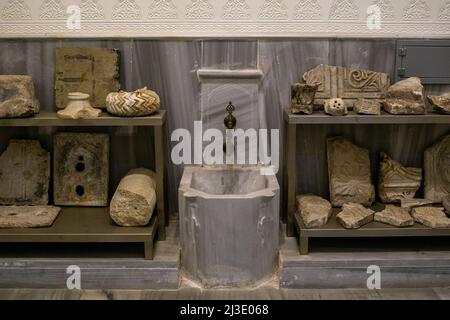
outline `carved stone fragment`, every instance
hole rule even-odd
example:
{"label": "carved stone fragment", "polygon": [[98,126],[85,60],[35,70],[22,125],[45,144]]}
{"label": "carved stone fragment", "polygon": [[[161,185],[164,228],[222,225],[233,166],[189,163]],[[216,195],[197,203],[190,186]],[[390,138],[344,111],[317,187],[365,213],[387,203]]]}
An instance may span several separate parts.
{"label": "carved stone fragment", "polygon": [[450,219],[446,216],[444,212],[444,208],[432,207],[417,207],[412,210],[412,215],[415,221],[420,223],[431,228],[450,228]]}
{"label": "carved stone fragment", "polygon": [[119,226],[144,226],[148,224],[152,216],[156,202],[156,183],[153,172],[147,169],[140,168],[140,169],[131,170],[120,182],[116,191],[111,201],[110,208],[110,216]]}
{"label": "carved stone fragment", "polygon": [[380,115],[381,113],[381,104],[380,102],[376,100],[372,100],[361,98],[359,98],[355,103],[354,107],[354,111],[358,114],[373,115]]}
{"label": "carved stone fragment", "polygon": [[327,224],[329,218],[332,212],[332,207],[329,201],[318,196],[312,195],[301,195],[296,197],[298,211],[304,223],[307,228],[315,228],[320,227]]}
{"label": "carved stone fragment", "polygon": [[404,167],[398,162],[392,159],[384,153],[381,153],[380,157],[379,178],[378,191],[379,189],[379,197],[383,203],[397,203],[406,198],[414,198],[417,191],[420,188],[422,180],[422,169],[420,168]]}
{"label": "carved stone fragment", "polygon": [[398,115],[413,114],[425,114],[426,111],[423,96],[423,87],[419,78],[413,77],[400,81],[389,87],[384,105],[384,110],[389,113]]}
{"label": "carved stone fragment", "polygon": [[294,114],[304,113],[305,114],[312,114],[314,110],[314,100],[315,96],[318,86],[316,85],[311,85],[300,83],[296,83],[291,86],[291,112]]}
{"label": "carved stone fragment", "polygon": [[443,198],[443,204],[445,211],[447,215],[450,215],[450,195],[448,195]]}
{"label": "carved stone fragment", "polygon": [[95,118],[99,116],[101,112],[101,109],[93,108],[90,104],[89,99],[89,95],[82,93],[77,92],[73,93],[69,93],[68,96],[69,102],[65,109],[57,112],[57,116],[62,119],[80,119]]}
{"label": "carved stone fragment", "polygon": [[333,116],[343,116],[348,114],[347,106],[343,100],[339,98],[335,98],[333,99],[329,99],[325,101],[324,109],[325,113],[326,113]]}
{"label": "carved stone fragment", "polygon": [[25,117],[29,117],[38,113],[40,106],[38,101],[35,96],[35,92],[33,82],[31,76],[19,75],[0,75],[0,118]]}
{"label": "carved stone fragment", "polygon": [[346,229],[356,229],[361,227],[373,221],[375,211],[374,211],[359,204],[353,203],[347,203],[343,205],[342,210],[336,217],[337,221]]}
{"label": "carved stone fragment", "polygon": [[57,133],[54,138],[54,202],[56,205],[75,206],[108,206],[109,159],[109,136],[106,134],[76,133]]}
{"label": "carved stone fragment", "polygon": [[440,96],[427,96],[427,98],[429,102],[432,106],[435,111],[439,113],[446,114],[450,114],[450,93],[447,93]]}
{"label": "carved stone fragment", "polygon": [[8,147],[0,157],[0,205],[48,205],[48,193],[50,177],[50,154],[40,146],[39,140],[10,140]]}
{"label": "carved stone fragment", "polygon": [[58,215],[60,211],[60,207],[50,206],[0,206],[0,228],[21,228],[42,227],[46,227],[51,226]]}
{"label": "carved stone fragment", "polygon": [[437,142],[431,147],[425,150],[424,160],[425,198],[432,200],[436,203],[441,203],[444,196],[450,194],[450,135],[444,136],[444,138]]}
{"label": "carved stone fragment", "polygon": [[384,210],[380,212],[376,212],[374,216],[374,220],[380,222],[398,227],[405,227],[414,225],[414,221],[412,217],[409,213],[407,209],[404,209],[394,205],[387,205]]}
{"label": "carved stone fragment", "polygon": [[55,77],[55,102],[58,109],[62,109],[66,107],[68,103],[68,94],[71,92],[82,92],[90,95],[92,106],[96,108],[104,108],[107,95],[112,92],[120,90],[119,75],[119,68],[120,60],[119,53],[116,49],[102,48],[56,48],[56,54]]}
{"label": "carved stone fragment", "polygon": [[404,198],[402,199],[401,200],[401,208],[403,208],[409,211],[410,212],[412,208],[416,207],[427,206],[433,204],[433,201],[428,199],[408,198]]}
{"label": "carved stone fragment", "polygon": [[126,92],[122,91],[109,93],[106,99],[107,112],[117,116],[128,117],[146,116],[154,113],[160,109],[160,98],[155,92],[144,87],[133,92]]}
{"label": "carved stone fragment", "polygon": [[327,147],[328,169],[330,193],[331,204],[336,207],[340,207],[345,203],[359,203],[369,207],[375,199],[375,190],[371,181],[370,162],[369,153],[367,149],[360,148],[344,138],[340,137],[327,139]]}
{"label": "carved stone fragment", "polygon": [[365,70],[326,65],[320,65],[315,68],[305,73],[303,77],[307,84],[318,85],[318,89],[316,95],[314,104],[324,105],[325,100],[333,98],[342,98],[349,109],[353,108],[355,103],[358,98],[363,98],[373,100],[380,102],[386,98],[386,93],[390,83],[388,74]]}

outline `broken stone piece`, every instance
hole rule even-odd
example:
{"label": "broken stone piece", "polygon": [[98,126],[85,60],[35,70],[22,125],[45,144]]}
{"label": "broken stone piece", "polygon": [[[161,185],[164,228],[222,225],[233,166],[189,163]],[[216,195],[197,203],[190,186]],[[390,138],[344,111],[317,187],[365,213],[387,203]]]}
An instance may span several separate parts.
{"label": "broken stone piece", "polygon": [[373,221],[375,211],[367,208],[359,204],[353,203],[347,203],[343,205],[342,210],[336,217],[338,222],[346,229],[356,229],[361,227],[364,225],[369,223]]}
{"label": "broken stone piece", "polygon": [[314,100],[315,96],[318,86],[316,85],[311,85],[300,83],[296,83],[291,86],[291,113],[296,114],[302,113],[307,114],[312,114],[314,110]]}
{"label": "broken stone piece", "polygon": [[107,112],[117,116],[128,117],[148,116],[158,111],[160,107],[160,98],[155,92],[144,87],[133,92],[128,92],[122,91],[109,93],[106,99]]}
{"label": "broken stone piece", "polygon": [[412,215],[415,221],[432,228],[450,228],[450,219],[446,216],[444,212],[444,208],[432,207],[417,207],[412,210]]}
{"label": "broken stone piece", "polygon": [[443,205],[445,209],[446,214],[449,215],[450,215],[450,195],[448,195],[443,198]]}
{"label": "broken stone piece", "polygon": [[381,153],[380,157],[379,182],[379,197],[383,203],[397,203],[406,198],[414,198],[417,191],[420,188],[422,180],[422,168],[404,167],[398,162],[392,159],[384,153]]}
{"label": "broken stone piece", "polygon": [[413,219],[407,210],[394,205],[387,205],[384,210],[380,212],[376,212],[374,216],[374,220],[380,222],[398,227],[405,227],[414,225],[414,221]]}
{"label": "broken stone piece", "polygon": [[425,198],[432,200],[435,203],[441,203],[444,196],[450,194],[450,134],[437,142],[431,147],[425,150],[424,159],[424,183],[425,187],[424,190]]}
{"label": "broken stone piece", "polygon": [[57,133],[54,137],[54,168],[53,172],[54,182],[54,202],[57,205],[70,206],[108,206],[109,160],[109,138],[108,134],[93,133]]}
{"label": "broken stone piece", "polygon": [[302,218],[303,222],[307,228],[315,228],[320,227],[327,224],[329,218],[332,212],[332,207],[329,201],[318,196],[312,195],[301,195],[296,197],[298,212]]}
{"label": "broken stone piece", "polygon": [[330,193],[331,204],[335,207],[339,207],[346,203],[359,203],[369,207],[375,199],[375,190],[371,180],[369,151],[355,145],[347,139],[340,137],[327,139],[327,149],[328,169]]}
{"label": "broken stone piece", "polygon": [[62,119],[82,119],[95,118],[99,116],[102,110],[94,108],[90,105],[89,98],[89,94],[82,93],[78,92],[70,93],[68,95],[69,102],[65,109],[61,110],[57,112],[57,116]]}
{"label": "broken stone piece", "polygon": [[439,113],[446,114],[450,114],[450,93],[447,93],[440,96],[427,96],[427,98],[429,102],[432,106],[435,111]]}
{"label": "broken stone piece", "polygon": [[110,216],[119,226],[144,226],[148,224],[152,216],[156,202],[156,184],[153,172],[147,169],[140,168],[140,169],[131,170],[120,182],[116,191],[111,201],[110,208]]}
{"label": "broken stone piece", "polygon": [[42,148],[40,142],[36,140],[17,140],[11,139],[7,148],[0,157],[0,205],[48,205],[48,193],[50,177],[50,154],[46,150]]}
{"label": "broken stone piece", "polygon": [[425,106],[423,96],[423,87],[419,78],[413,77],[398,82],[388,88],[386,100],[384,106],[384,110],[389,113],[398,115],[415,114],[425,114]]}
{"label": "broken stone piece", "polygon": [[402,199],[401,200],[401,208],[403,208],[409,211],[411,211],[411,209],[415,207],[426,206],[433,204],[433,201],[428,199],[408,198],[404,198]]}
{"label": "broken stone piece", "polygon": [[21,75],[0,75],[0,118],[26,117],[30,117],[38,113],[40,106],[38,101],[35,96],[35,92],[33,82],[31,76]]}
{"label": "broken stone piece", "polygon": [[343,100],[339,98],[335,98],[333,99],[329,99],[325,101],[324,109],[325,113],[326,113],[333,116],[343,116],[348,114],[347,106]]}
{"label": "broken stone piece", "polygon": [[60,211],[60,207],[50,206],[0,206],[0,228],[22,228],[45,227],[51,226],[58,215]]}
{"label": "broken stone piece", "polygon": [[360,98],[355,102],[354,109],[355,113],[359,114],[372,115],[380,115],[381,113],[381,104],[380,102],[376,100],[372,100],[361,98]]}

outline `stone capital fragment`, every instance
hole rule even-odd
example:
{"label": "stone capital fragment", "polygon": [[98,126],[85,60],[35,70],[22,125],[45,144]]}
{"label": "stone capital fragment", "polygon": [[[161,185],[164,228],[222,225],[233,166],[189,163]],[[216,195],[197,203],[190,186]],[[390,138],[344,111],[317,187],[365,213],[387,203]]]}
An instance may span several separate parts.
{"label": "stone capital fragment", "polygon": [[291,113],[296,114],[302,113],[307,114],[312,114],[314,110],[314,100],[318,85],[311,85],[300,83],[296,83],[291,85]]}
{"label": "stone capital fragment", "polygon": [[446,216],[444,212],[444,208],[432,207],[418,207],[412,209],[412,215],[415,221],[420,223],[431,228],[450,228],[450,219]]}
{"label": "stone capital fragment", "polygon": [[82,93],[78,92],[70,93],[69,92],[68,97],[69,101],[65,109],[61,110],[57,112],[57,116],[62,119],[83,119],[96,118],[101,114],[101,109],[97,109],[92,107],[89,101],[89,94]]}
{"label": "stone capital fragment", "polygon": [[318,196],[312,195],[301,195],[296,197],[298,211],[301,217],[303,222],[307,228],[315,228],[320,227],[327,224],[329,218],[332,212],[332,207],[329,201],[325,199]]}
{"label": "stone capital fragment", "polygon": [[375,221],[380,222],[398,227],[405,227],[414,225],[414,221],[413,219],[407,210],[394,205],[387,205],[383,211],[375,213],[374,218]]}
{"label": "stone capital fragment", "polygon": [[423,87],[419,78],[413,77],[398,82],[388,88],[386,99],[384,106],[384,110],[389,113],[397,115],[418,114],[425,114],[426,111],[423,96]]}
{"label": "stone capital fragment", "polygon": [[373,221],[374,219],[374,213],[376,212],[359,204],[353,203],[347,203],[343,205],[342,210],[336,217],[338,222],[346,229],[356,229],[361,227]]}

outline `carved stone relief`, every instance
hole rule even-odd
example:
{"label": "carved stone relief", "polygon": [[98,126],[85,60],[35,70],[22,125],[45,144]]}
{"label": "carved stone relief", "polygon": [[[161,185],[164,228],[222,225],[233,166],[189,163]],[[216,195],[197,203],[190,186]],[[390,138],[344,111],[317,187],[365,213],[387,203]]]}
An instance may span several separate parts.
{"label": "carved stone relief", "polygon": [[174,19],[178,17],[177,10],[177,9],[172,0],[155,0],[150,4],[148,17],[152,19]]}
{"label": "carved stone relief", "polygon": [[395,11],[394,6],[393,6],[391,1],[389,0],[377,0],[373,2],[373,4],[378,6],[381,12],[381,15],[382,21],[389,20],[393,20],[395,17],[394,13]]}
{"label": "carved stone relief", "polygon": [[31,11],[27,4],[22,0],[9,0],[1,10],[0,17],[3,20],[19,21],[24,20],[32,20]]}
{"label": "carved stone relief", "polygon": [[259,8],[258,18],[263,19],[277,20],[281,20],[288,19],[288,15],[287,6],[285,5],[284,0],[264,0],[264,1],[263,5]]}
{"label": "carved stone relief", "polygon": [[374,213],[376,212],[359,204],[353,203],[347,203],[343,205],[342,210],[336,217],[337,221],[346,229],[356,229],[361,227],[373,221],[374,219]]}
{"label": "carved stone relief", "polygon": [[320,4],[319,4],[317,0],[300,0],[297,4],[294,9],[294,18],[297,19],[307,20],[308,19],[319,19],[321,16],[321,12],[322,8]]}
{"label": "carved stone relief", "polygon": [[136,2],[135,0],[119,0],[116,4],[112,9],[112,15],[113,19],[120,20],[138,20],[142,18],[142,12],[140,7]]}
{"label": "carved stone relief", "polygon": [[207,0],[191,0],[189,4],[186,8],[185,18],[190,19],[200,19],[198,20],[207,19],[213,19],[214,17],[214,8],[211,3]]}
{"label": "carved stone relief", "polygon": [[403,13],[403,18],[406,20],[427,20],[431,18],[431,10],[426,1],[424,0],[410,0],[405,8],[404,15]]}
{"label": "carved stone relief", "polygon": [[375,221],[380,222],[398,227],[405,227],[414,225],[414,221],[412,217],[409,213],[408,210],[394,205],[387,205],[383,211],[375,213],[374,218]]}
{"label": "carved stone relief", "polygon": [[450,194],[450,135],[444,136],[444,138],[437,142],[431,147],[425,150],[424,160],[425,192],[425,198],[432,200],[436,203],[440,203],[444,197]]}
{"label": "carved stone relief", "polygon": [[354,0],[334,0],[331,5],[329,17],[330,19],[339,20],[349,20],[358,19],[359,17],[359,9]]}
{"label": "carved stone relief", "polygon": [[222,18],[225,19],[248,19],[251,17],[250,8],[246,0],[227,0],[223,8]]}
{"label": "carved stone relief", "polygon": [[40,19],[44,20],[65,19],[67,18],[66,13],[65,7],[62,2],[61,0],[44,0],[40,7],[40,11],[39,15]]}
{"label": "carved stone relief", "polygon": [[99,2],[99,0],[83,0],[80,5],[81,13],[81,17],[82,19],[91,20],[101,20],[105,18],[104,10],[102,6]]}
{"label": "carved stone relief", "polygon": [[415,221],[420,223],[431,228],[450,228],[450,219],[446,216],[444,212],[444,208],[432,207],[417,207],[412,210],[412,215]]}

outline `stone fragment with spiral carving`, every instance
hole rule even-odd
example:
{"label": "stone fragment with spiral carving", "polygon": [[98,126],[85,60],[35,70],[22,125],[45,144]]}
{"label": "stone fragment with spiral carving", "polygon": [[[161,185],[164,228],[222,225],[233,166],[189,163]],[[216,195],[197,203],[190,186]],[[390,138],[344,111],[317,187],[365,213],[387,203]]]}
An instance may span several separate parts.
{"label": "stone fragment with spiral carving", "polygon": [[106,99],[107,112],[117,116],[128,117],[148,116],[158,111],[160,107],[160,98],[155,92],[144,87],[133,92],[128,92],[122,91],[109,93]]}

